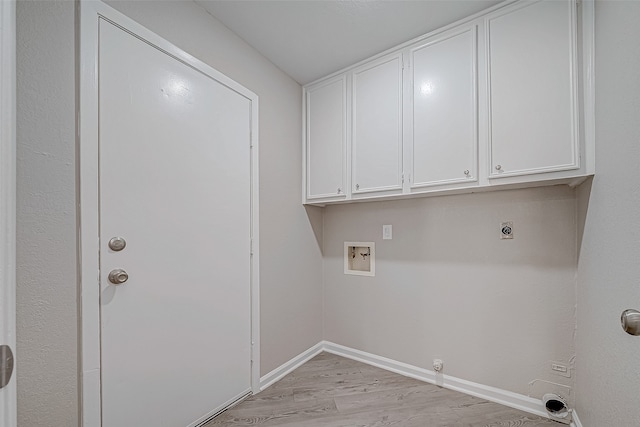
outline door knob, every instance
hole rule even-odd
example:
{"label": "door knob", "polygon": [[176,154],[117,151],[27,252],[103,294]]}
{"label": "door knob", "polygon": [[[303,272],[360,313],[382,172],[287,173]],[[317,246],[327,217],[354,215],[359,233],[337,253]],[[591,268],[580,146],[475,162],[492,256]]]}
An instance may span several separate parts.
{"label": "door knob", "polygon": [[628,334],[637,336],[640,335],[640,311],[632,309],[629,309],[622,312],[621,319],[622,327]]}
{"label": "door knob", "polygon": [[118,285],[125,283],[128,279],[128,274],[125,270],[121,269],[114,269],[109,273],[108,277],[109,281],[113,284]]}
{"label": "door knob", "polygon": [[12,376],[14,365],[14,357],[11,348],[7,345],[0,345],[0,389],[4,388],[9,382]]}

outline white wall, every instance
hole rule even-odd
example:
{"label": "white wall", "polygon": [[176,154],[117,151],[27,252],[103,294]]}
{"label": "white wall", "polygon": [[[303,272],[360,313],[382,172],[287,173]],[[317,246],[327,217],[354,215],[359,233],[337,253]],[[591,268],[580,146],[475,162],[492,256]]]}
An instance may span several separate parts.
{"label": "white wall", "polygon": [[[571,385],[571,381],[549,374],[548,360],[567,362],[577,352],[577,408],[584,426],[639,425],[640,366],[637,361],[640,340],[623,334],[618,321],[622,309],[640,306],[640,245],[640,196],[635,164],[640,156],[638,113],[640,109],[640,28],[640,2],[596,2],[597,76],[597,174],[592,188],[584,184],[576,196],[569,188],[553,188],[326,207],[324,217],[324,268],[320,267],[323,213],[317,209],[300,207],[300,87],[192,2],[115,2],[117,8],[260,95],[261,155],[261,198],[262,374],[267,372],[322,339],[320,301],[325,302],[325,339],[427,368],[434,357],[444,358],[447,374],[525,394],[542,392],[527,383],[538,378]],[[18,2],[18,361],[19,425],[77,426],[77,330],[75,178],[74,3],[66,1]],[[342,275],[342,242],[346,240],[374,240],[377,244],[377,274],[375,278]],[[574,322],[576,238],[582,241],[579,257],[577,345],[573,345]],[[516,240],[498,241],[497,226],[501,220],[514,220]],[[381,224],[394,224],[394,240],[381,241]],[[582,216],[576,233],[576,204]],[[327,275],[322,300],[320,278]],[[611,232],[625,225],[624,232]]]}
{"label": "white wall", "polygon": [[77,424],[77,359],[75,166],[75,121],[74,2],[51,2],[35,3],[22,1],[17,4],[17,356],[18,420],[19,426],[72,426]]}
{"label": "white wall", "polygon": [[640,158],[640,42],[640,2],[613,2],[597,1],[596,7],[596,172],[591,189],[585,185],[578,191],[584,230],[579,258],[578,287],[577,380],[577,410],[583,425],[588,427],[609,426],[640,426],[640,337],[629,336],[620,328],[620,314],[626,308],[640,309],[640,182],[636,167]]}
{"label": "white wall", "polygon": [[[77,384],[77,304],[75,186],[75,103],[74,2],[67,1],[20,2],[18,6],[18,305],[18,413],[20,426],[77,426],[78,391]],[[132,2],[112,2],[119,10],[255,92],[260,98],[260,216],[262,376],[322,339],[321,250],[317,236],[321,236],[322,214],[317,208],[306,209],[300,204],[301,177],[301,87],[194,3],[185,1],[169,2]]]}
{"label": "white wall", "polygon": [[[428,369],[434,358],[444,359],[444,373],[460,378],[539,398],[545,392],[558,390],[543,382],[529,383],[538,379],[571,385],[573,380],[551,374],[550,361],[569,363],[574,355],[576,263],[576,204],[575,191],[563,186],[545,188],[386,202],[331,206],[325,208],[324,237],[324,269],[325,339],[337,343]],[[343,275],[343,241],[372,241],[376,242],[376,277]],[[499,240],[500,221],[514,221],[514,240]],[[382,240],[382,224],[393,224],[393,240]]]}

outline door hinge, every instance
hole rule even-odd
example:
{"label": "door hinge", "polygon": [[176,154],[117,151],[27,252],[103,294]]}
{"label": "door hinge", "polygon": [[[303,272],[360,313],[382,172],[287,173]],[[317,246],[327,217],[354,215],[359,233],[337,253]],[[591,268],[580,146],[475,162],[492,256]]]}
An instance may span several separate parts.
{"label": "door hinge", "polygon": [[402,179],[402,184],[404,184],[405,180],[404,172],[401,177]]}
{"label": "door hinge", "polygon": [[250,255],[252,256],[254,254],[253,247],[253,239],[250,239]]}

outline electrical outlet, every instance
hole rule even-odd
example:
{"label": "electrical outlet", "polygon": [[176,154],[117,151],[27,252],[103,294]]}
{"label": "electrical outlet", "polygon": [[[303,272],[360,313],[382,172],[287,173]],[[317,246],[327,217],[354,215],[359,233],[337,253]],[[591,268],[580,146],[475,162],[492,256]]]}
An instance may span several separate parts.
{"label": "electrical outlet", "polygon": [[513,222],[511,221],[507,221],[505,222],[501,222],[500,225],[500,239],[513,239],[514,237]]}
{"label": "electrical outlet", "polygon": [[570,370],[567,366],[557,362],[552,361],[551,364],[551,369],[553,373],[564,377],[570,378],[571,374]]}
{"label": "electrical outlet", "polygon": [[392,225],[383,225],[383,240],[391,240],[392,238]]}

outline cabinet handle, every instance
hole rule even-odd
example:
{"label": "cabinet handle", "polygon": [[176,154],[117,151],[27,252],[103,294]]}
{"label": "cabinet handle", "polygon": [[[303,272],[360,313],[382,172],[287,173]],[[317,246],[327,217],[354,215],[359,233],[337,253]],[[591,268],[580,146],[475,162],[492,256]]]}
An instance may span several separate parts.
{"label": "cabinet handle", "polygon": [[501,165],[497,165],[496,164],[495,169],[498,171],[502,170],[502,166]]}
{"label": "cabinet handle", "polygon": [[341,188],[338,188],[337,191],[338,195],[339,194],[342,192]]}

